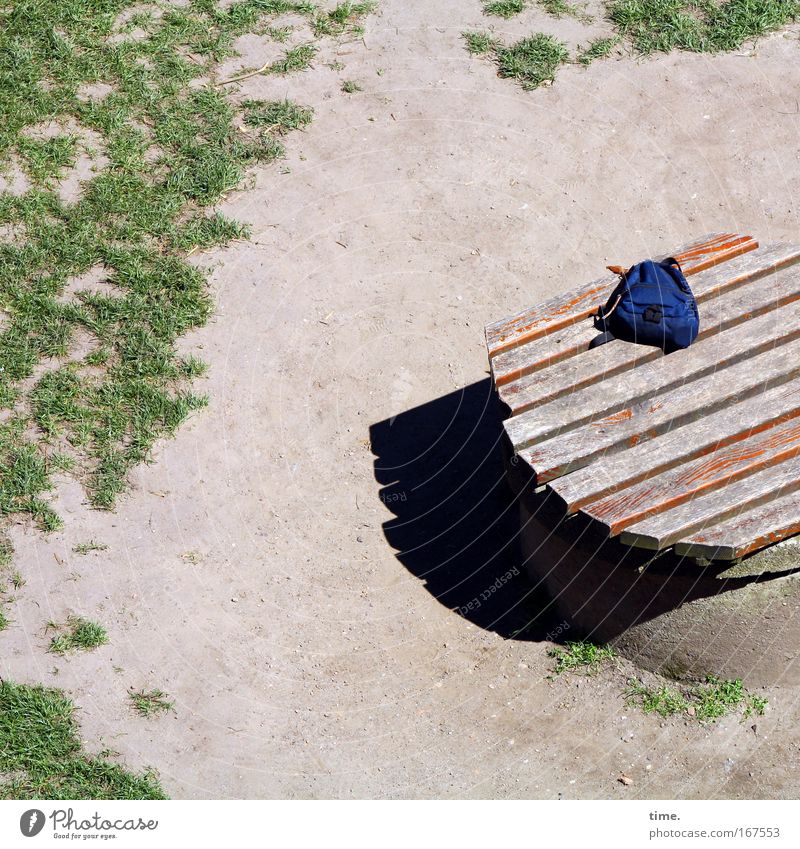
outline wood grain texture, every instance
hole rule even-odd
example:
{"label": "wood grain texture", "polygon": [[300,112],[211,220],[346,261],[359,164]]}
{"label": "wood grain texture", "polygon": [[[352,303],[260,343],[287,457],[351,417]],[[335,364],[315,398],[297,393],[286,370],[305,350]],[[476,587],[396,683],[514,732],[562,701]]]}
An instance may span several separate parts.
{"label": "wood grain texture", "polygon": [[[505,421],[504,426],[511,444],[518,451],[557,436],[567,437],[568,433],[589,424],[605,427],[604,419],[616,420],[612,416],[648,403],[664,405],[659,397],[671,391],[686,388],[690,393],[692,384],[720,374],[720,380],[736,380],[743,370],[748,371],[747,360],[758,357],[758,368],[783,369],[785,358],[795,356],[795,348],[783,350],[781,346],[791,344],[797,337],[798,325],[781,325],[774,337],[764,336],[760,331],[774,326],[774,317],[762,317],[754,320],[745,333],[733,328],[714,337],[707,337],[691,347],[695,358],[693,371],[687,374],[684,361],[673,356],[657,358],[627,373],[624,380],[607,380],[590,385]],[[750,338],[751,331],[762,340],[743,356],[744,336]]]}
{"label": "wood grain texture", "polygon": [[[537,483],[542,484],[588,465],[602,455],[607,459],[610,454],[624,452],[635,446],[655,440],[664,433],[705,418],[742,400],[761,395],[767,390],[789,380],[800,378],[800,308],[792,331],[794,340],[783,349],[776,349],[771,341],[766,342],[768,349],[759,356],[737,362],[728,368],[720,368],[698,380],[688,380],[676,388],[641,401],[637,400],[619,410],[594,420],[578,428],[537,443],[531,447],[518,449],[517,453],[536,471]],[[735,357],[747,343],[747,339],[732,340],[731,349],[722,348],[721,354]]]}
{"label": "wood grain texture", "polygon": [[657,349],[614,341],[590,352],[586,348],[596,333],[590,323],[578,320],[590,292],[594,298],[587,316],[605,299],[596,297],[597,281],[486,329],[492,373],[499,397],[512,411],[504,426],[514,452],[534,474],[535,484],[545,483],[566,514],[582,511],[607,533],[631,545],[654,549],[676,546],[676,552],[731,560],[800,531],[800,264],[800,246],[774,245],[759,248],[751,238],[719,233],[677,252],[700,305],[701,333],[691,348],[665,356]]}
{"label": "wood grain texture", "polygon": [[[505,428],[512,445],[517,452],[529,446],[555,436],[570,440],[569,432],[688,384],[747,358],[775,348],[776,359],[790,355],[778,348],[793,340],[800,329],[800,268],[792,268],[778,273],[767,281],[751,284],[759,287],[751,297],[749,287],[709,302],[707,315],[710,325],[690,348],[665,357],[658,353],[625,374],[624,379],[595,381],[506,420]],[[604,349],[610,349],[604,362],[616,359],[613,343],[588,353],[602,358]],[[745,313],[764,313],[737,325]],[[619,344],[623,347],[641,350],[643,346]],[[781,303],[786,306],[780,311],[769,309]]]}
{"label": "wood grain texture", "polygon": [[[488,325],[486,329],[487,345],[491,356],[567,326],[590,315],[604,299],[602,295],[617,278],[613,275],[605,275],[600,278],[504,320]],[[692,274],[757,248],[759,244],[751,237],[725,233],[704,236],[670,254],[664,254],[656,258],[662,259],[670,255],[675,256],[681,263],[685,274]]]}
{"label": "wood grain texture", "polygon": [[[615,341],[589,352],[588,343],[596,334],[588,321],[589,332],[583,348],[565,355],[562,349],[572,345],[573,337],[557,334],[534,344],[530,365],[525,360],[528,345],[513,350],[501,360],[497,357],[490,359],[494,381],[500,398],[515,415],[586,386],[611,378],[662,356],[660,349]],[[772,245],[733,259],[691,280],[693,286],[701,282],[700,324],[702,334],[719,331],[707,314],[710,305],[722,294],[771,276],[775,272],[800,261],[800,246]],[[553,360],[548,364],[545,342],[553,352]]]}
{"label": "wood grain texture", "polygon": [[623,543],[649,549],[658,550],[672,545],[690,534],[699,532],[724,520],[735,518],[745,510],[756,507],[800,488],[800,457],[795,456],[777,465],[731,483],[722,488],[697,497],[672,509],[634,523],[621,533],[620,538]]}
{"label": "wood grain texture", "polygon": [[[597,333],[590,318],[550,331],[535,339],[491,355],[490,359],[495,385],[501,386],[587,350],[590,343]],[[744,261],[730,256],[723,266],[718,262],[710,266],[698,266],[690,277],[692,289],[699,304],[722,292],[746,282],[763,265],[772,264],[771,251],[756,251]],[[604,297],[597,302],[596,307],[606,300],[618,278],[612,278]],[[741,237],[748,240],[748,251],[755,250],[749,237]]]}
{"label": "wood grain texture", "polygon": [[642,519],[667,511],[706,492],[720,489],[736,481],[800,454],[800,416],[785,423],[767,429],[692,461],[688,462],[592,503],[583,511],[603,525],[611,536],[615,536],[627,527]]}
{"label": "wood grain texture", "polygon": [[632,447],[625,451],[601,457],[590,465],[551,481],[549,485],[562,501],[567,512],[572,513],[598,500],[677,466],[713,452],[775,425],[791,420],[800,414],[800,379],[785,383],[698,420],[665,433],[656,439]]}
{"label": "wood grain texture", "polygon": [[705,529],[689,534],[675,545],[675,552],[680,556],[702,557],[712,560],[735,560],[800,533],[800,488],[787,494],[769,499],[766,503],[736,513],[732,518],[712,525]]}

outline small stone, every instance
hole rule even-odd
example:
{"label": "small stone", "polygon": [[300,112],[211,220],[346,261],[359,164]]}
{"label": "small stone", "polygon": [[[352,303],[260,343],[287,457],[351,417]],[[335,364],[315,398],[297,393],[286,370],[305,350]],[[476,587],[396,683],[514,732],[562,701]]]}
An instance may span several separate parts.
{"label": "small stone", "polygon": [[231,600],[232,603],[238,603],[238,598],[234,597],[232,597]]}
{"label": "small stone", "polygon": [[627,774],[622,773],[618,778],[619,783],[623,784],[625,786],[629,786],[633,784],[633,779],[626,775]]}
{"label": "small stone", "polygon": [[363,537],[359,536],[357,536],[357,542],[362,543],[364,542]]}

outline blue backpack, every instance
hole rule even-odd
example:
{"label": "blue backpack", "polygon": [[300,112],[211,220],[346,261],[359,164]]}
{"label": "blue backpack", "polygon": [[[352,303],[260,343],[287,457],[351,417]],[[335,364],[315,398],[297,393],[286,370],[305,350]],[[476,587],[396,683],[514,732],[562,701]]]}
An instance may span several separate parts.
{"label": "blue backpack", "polygon": [[616,338],[626,341],[659,347],[667,353],[688,347],[697,337],[699,329],[699,315],[696,301],[677,261],[673,257],[660,262],[648,260],[635,265],[626,271],[610,265],[609,269],[621,274],[621,279],[605,305],[599,308],[594,318],[594,327],[604,335],[594,340],[590,347],[594,347]]}

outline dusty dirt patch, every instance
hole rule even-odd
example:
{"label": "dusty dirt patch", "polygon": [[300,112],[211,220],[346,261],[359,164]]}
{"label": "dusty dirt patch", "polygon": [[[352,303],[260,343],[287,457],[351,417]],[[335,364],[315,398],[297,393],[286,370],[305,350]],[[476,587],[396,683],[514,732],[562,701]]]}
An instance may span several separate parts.
{"label": "dusty dirt patch", "polygon": [[[729,718],[710,728],[640,716],[620,699],[626,667],[596,678],[546,681],[548,620],[514,638],[542,603],[517,576],[466,618],[454,613],[517,563],[487,391],[482,325],[597,274],[607,262],[629,262],[716,229],[752,233],[765,241],[797,239],[800,168],[795,94],[799,81],[797,31],[763,40],[753,56],[670,56],[564,68],[552,88],[526,93],[465,52],[460,32],[486,26],[478,0],[432,0],[424,5],[384,0],[362,40],[320,52],[311,71],[293,78],[250,78],[243,87],[245,97],[291,97],[317,112],[309,131],[293,141],[287,164],[258,171],[252,190],[230,197],[223,211],[253,224],[254,239],[198,260],[214,266],[217,318],[184,342],[210,363],[210,407],[159,449],[115,513],[90,512],[77,485],[63,486],[56,502],[67,529],[46,538],[19,525],[11,531],[27,585],[11,609],[2,673],[15,680],[56,684],[74,694],[91,748],[120,750],[130,766],[155,765],[169,794],[179,797],[797,797],[798,692],[788,687],[770,690],[770,711],[754,724]],[[45,621],[87,614],[108,628],[110,643],[91,654],[57,661],[46,653]],[[128,688],[164,688],[175,702],[176,713],[145,721],[132,713],[126,696]],[[92,538],[109,548],[80,558],[71,548]],[[347,97],[339,91],[343,79],[356,80],[364,91]],[[537,21],[537,28],[556,33],[573,22]]]}

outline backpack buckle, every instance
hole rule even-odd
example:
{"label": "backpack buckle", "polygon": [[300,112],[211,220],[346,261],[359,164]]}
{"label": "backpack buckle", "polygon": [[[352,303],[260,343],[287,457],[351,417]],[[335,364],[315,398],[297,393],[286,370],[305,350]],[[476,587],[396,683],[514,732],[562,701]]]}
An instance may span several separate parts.
{"label": "backpack buckle", "polygon": [[648,305],[643,312],[643,320],[654,323],[661,323],[663,316],[663,309],[657,305]]}

